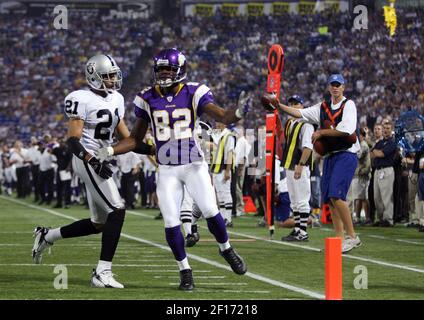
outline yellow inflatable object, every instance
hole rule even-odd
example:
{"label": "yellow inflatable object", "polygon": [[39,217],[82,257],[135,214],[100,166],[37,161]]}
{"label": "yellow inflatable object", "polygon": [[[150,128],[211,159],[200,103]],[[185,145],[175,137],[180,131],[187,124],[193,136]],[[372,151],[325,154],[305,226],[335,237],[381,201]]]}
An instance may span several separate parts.
{"label": "yellow inflatable object", "polygon": [[390,36],[392,37],[394,36],[397,25],[397,21],[396,12],[394,5],[396,0],[389,0],[390,4],[390,6],[383,6],[384,12],[385,21],[386,25],[390,32]]}

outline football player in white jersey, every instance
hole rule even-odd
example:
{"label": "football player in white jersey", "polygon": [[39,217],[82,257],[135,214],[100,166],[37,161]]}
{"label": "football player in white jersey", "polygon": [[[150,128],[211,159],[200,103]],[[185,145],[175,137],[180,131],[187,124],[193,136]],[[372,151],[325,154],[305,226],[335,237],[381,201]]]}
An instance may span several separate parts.
{"label": "football player in white jersey", "polygon": [[[112,145],[114,132],[123,138],[130,136],[129,131],[124,121],[124,97],[118,92],[122,84],[122,75],[119,67],[111,56],[102,54],[94,56],[87,61],[85,73],[87,82],[91,88],[87,90],[77,90],[70,93],[65,99],[65,113],[69,118],[67,143],[74,156],[72,160],[73,169],[86,185],[88,202],[91,214],[90,218],[80,220],[59,228],[51,229],[44,227],[36,227],[35,232],[35,240],[32,253],[34,263],[41,263],[42,252],[56,241],[63,238],[71,238],[85,236],[102,232],[102,241],[100,257],[97,268],[93,270],[91,285],[97,287],[124,288],[122,284],[116,281],[112,273],[112,260],[118,244],[125,215],[125,207],[112,176],[112,168],[107,162],[101,161],[94,156],[97,149]],[[135,152],[148,153],[152,147],[142,144]]]}
{"label": "football player in white jersey", "polygon": [[212,185],[207,165],[199,146],[194,139],[193,133],[195,129],[196,118],[204,112],[218,121],[228,124],[242,119],[247,111],[249,98],[243,91],[239,98],[237,108],[225,110],[214,103],[213,94],[207,86],[197,83],[185,82],[187,62],[185,56],[176,49],[166,49],[159,52],[154,58],[154,86],[146,89],[137,95],[134,101],[137,121],[130,137],[122,140],[115,146],[99,149],[97,155],[99,159],[105,159],[116,154],[125,153],[135,149],[137,141],[143,140],[150,122],[154,133],[156,148],[156,159],[159,165],[157,187],[157,194],[159,201],[159,206],[164,219],[166,240],[174,255],[180,271],[180,290],[193,290],[194,286],[192,271],[187,258],[184,245],[184,238],[180,228],[180,210],[185,186],[207,221],[208,227],[218,243],[220,253],[231,267],[234,272],[241,275],[247,271],[246,264],[230,244],[224,221],[217,206],[215,192]]}

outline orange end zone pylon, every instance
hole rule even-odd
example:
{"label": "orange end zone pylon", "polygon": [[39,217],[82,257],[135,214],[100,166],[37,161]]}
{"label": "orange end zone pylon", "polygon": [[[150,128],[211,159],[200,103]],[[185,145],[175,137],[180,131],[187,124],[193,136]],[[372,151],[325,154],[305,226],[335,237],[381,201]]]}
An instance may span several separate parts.
{"label": "orange end zone pylon", "polygon": [[[272,238],[274,231],[274,218],[273,209],[274,187],[275,158],[276,144],[277,144],[276,139],[282,132],[282,126],[278,114],[278,110],[271,112],[267,112],[266,119],[266,216],[271,238]],[[267,93],[275,93],[279,99],[280,96],[281,76],[284,64],[284,52],[282,46],[275,44],[270,47],[268,58],[268,66],[267,89]]]}
{"label": "orange end zone pylon", "polygon": [[325,296],[326,300],[342,300],[342,239],[338,237],[330,237],[325,239]]}

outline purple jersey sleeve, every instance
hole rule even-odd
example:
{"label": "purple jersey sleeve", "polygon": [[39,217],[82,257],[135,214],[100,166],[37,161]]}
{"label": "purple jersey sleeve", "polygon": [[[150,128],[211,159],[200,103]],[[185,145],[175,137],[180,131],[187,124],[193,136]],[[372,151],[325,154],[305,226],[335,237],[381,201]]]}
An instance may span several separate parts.
{"label": "purple jersey sleeve", "polygon": [[149,116],[147,112],[145,110],[141,109],[136,105],[134,105],[134,108],[135,114],[137,118],[141,118],[149,122],[151,121]]}
{"label": "purple jersey sleeve", "polygon": [[[148,104],[144,98],[146,98],[141,94],[137,94],[133,102],[134,104],[134,111],[137,118],[141,118],[149,122],[151,121],[148,110],[150,110],[149,104]],[[145,95],[147,96],[148,91]]]}
{"label": "purple jersey sleeve", "polygon": [[212,92],[210,90],[202,96],[199,101],[197,109],[197,115],[200,117],[204,110],[204,108],[208,103],[214,103],[214,100]]}

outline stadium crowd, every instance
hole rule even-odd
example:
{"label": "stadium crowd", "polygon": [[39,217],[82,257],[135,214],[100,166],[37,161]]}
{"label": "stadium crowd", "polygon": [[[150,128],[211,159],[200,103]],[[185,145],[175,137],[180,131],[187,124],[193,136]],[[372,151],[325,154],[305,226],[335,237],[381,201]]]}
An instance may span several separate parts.
{"label": "stadium crowd", "polygon": [[[128,124],[134,119],[132,100],[138,90],[149,84],[151,72],[149,62],[143,71],[135,68],[137,61],[142,58],[144,51],[176,46],[186,54],[189,63],[188,80],[207,84],[212,90],[219,106],[233,107],[240,91],[245,89],[258,98],[266,86],[267,51],[272,43],[282,43],[285,51],[285,65],[282,84],[283,98],[295,94],[303,95],[306,107],[320,101],[325,93],[327,75],[341,71],[347,81],[345,94],[354,100],[358,109],[359,124],[365,133],[364,140],[371,149],[383,136],[384,125],[395,121],[402,112],[410,108],[424,114],[424,87],[419,70],[424,69],[424,35],[421,31],[424,14],[423,10],[406,11],[398,9],[398,26],[394,39],[390,38],[381,12],[370,14],[367,30],[355,30],[350,16],[329,14],[251,17],[234,17],[229,19],[218,14],[212,17],[177,19],[167,22],[148,20],[96,19],[85,14],[75,18],[82,19],[75,28],[71,21],[68,31],[53,29],[50,15],[38,18],[10,16],[0,19],[0,74],[3,81],[0,93],[0,137],[2,152],[2,178],[6,193],[10,193],[12,186],[18,186],[18,197],[24,197],[35,191],[35,200],[49,204],[55,194],[58,199],[57,206],[61,206],[60,181],[69,181],[64,188],[74,188],[73,194],[78,201],[78,190],[84,191],[74,177],[59,173],[69,167],[58,160],[64,155],[57,151],[66,132],[62,101],[67,93],[84,85],[83,67],[88,57],[99,52],[108,52],[114,57],[124,73],[124,94],[126,99]],[[373,197],[374,186],[371,173],[379,169],[371,160],[369,173],[362,176],[370,190],[370,213],[363,222],[389,226],[397,222],[409,222],[412,226],[424,224],[417,219],[415,211],[419,168],[415,155],[402,156],[397,151],[389,163],[395,168],[394,187],[394,212],[391,222],[374,215]],[[142,192],[146,181],[154,169],[145,158],[130,168],[137,177],[134,182]],[[244,128],[257,128],[264,124],[264,113],[257,100],[257,112],[250,112],[243,124]],[[258,199],[258,192],[263,186],[259,177],[246,179],[244,193]],[[37,183],[33,165],[38,165],[46,178]],[[146,198],[143,191],[143,205],[156,206],[153,196]],[[135,75],[141,80],[126,87],[125,79]],[[318,27],[328,26],[328,32],[318,32]],[[39,163],[30,153],[39,154]],[[259,199],[255,202],[259,208],[264,206]],[[65,205],[70,205],[72,199],[65,199]],[[133,207],[136,203],[129,200],[128,206]],[[257,145],[253,150],[262,150]]]}

